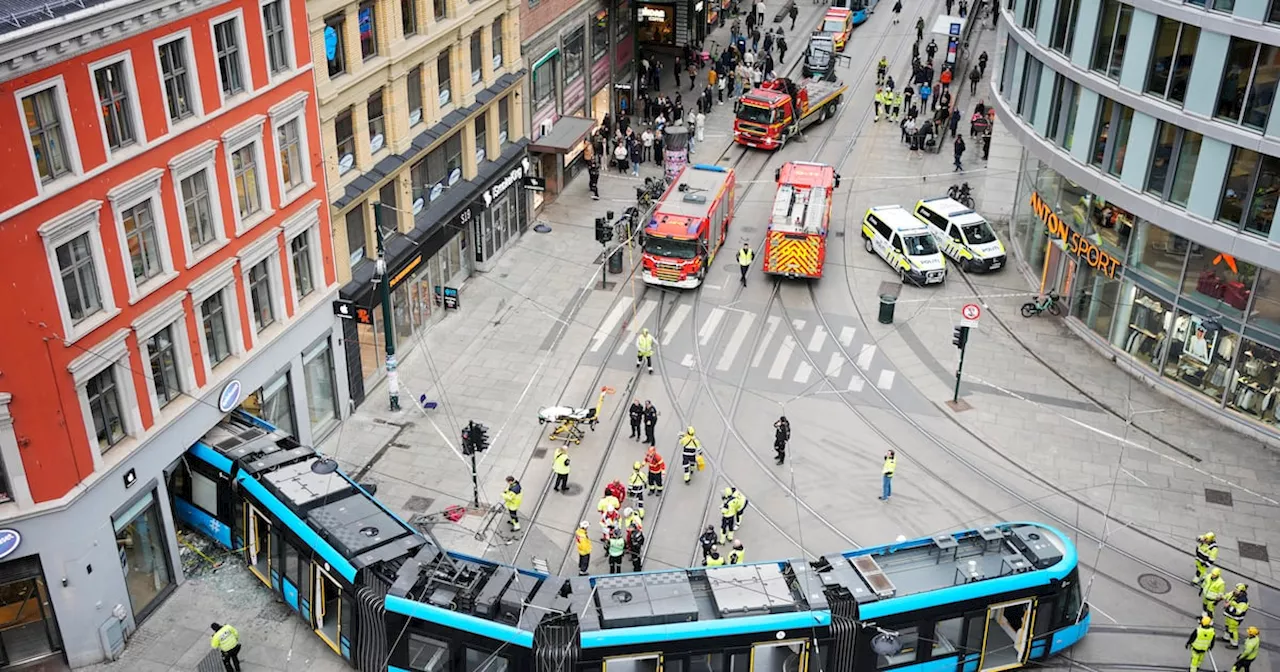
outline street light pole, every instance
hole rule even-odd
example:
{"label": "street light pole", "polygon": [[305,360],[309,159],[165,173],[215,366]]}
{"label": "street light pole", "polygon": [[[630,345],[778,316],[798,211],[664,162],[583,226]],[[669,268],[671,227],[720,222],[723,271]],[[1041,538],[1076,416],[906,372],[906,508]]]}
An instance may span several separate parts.
{"label": "street light pole", "polygon": [[386,356],[385,362],[388,386],[390,411],[400,411],[397,365],[389,272],[388,272],[382,225],[382,204],[376,201],[373,206],[378,256],[375,267],[375,280],[380,286],[385,348]]}

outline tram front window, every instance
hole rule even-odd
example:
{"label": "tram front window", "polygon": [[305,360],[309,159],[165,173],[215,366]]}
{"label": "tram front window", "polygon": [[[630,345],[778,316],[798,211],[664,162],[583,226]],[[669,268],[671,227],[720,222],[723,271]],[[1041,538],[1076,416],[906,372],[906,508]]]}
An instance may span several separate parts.
{"label": "tram front window", "polygon": [[698,250],[696,240],[682,240],[658,236],[646,235],[644,242],[644,252],[656,256],[688,260],[695,259]]}

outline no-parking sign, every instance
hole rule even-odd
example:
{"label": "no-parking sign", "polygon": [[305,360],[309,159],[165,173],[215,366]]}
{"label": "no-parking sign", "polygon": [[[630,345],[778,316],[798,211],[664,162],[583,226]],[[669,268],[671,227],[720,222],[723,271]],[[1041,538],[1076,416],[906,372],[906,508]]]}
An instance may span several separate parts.
{"label": "no-parking sign", "polygon": [[970,303],[963,306],[961,311],[962,319],[962,326],[973,327],[978,325],[981,314],[981,307],[977,304]]}

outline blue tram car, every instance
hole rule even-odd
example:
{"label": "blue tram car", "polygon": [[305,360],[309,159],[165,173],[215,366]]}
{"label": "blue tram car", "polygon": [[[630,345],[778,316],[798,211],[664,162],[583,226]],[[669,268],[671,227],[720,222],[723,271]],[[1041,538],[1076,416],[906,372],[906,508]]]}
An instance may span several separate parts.
{"label": "blue tram car", "polygon": [[1038,523],[1009,523],[824,556],[817,560],[792,559],[713,568],[680,569],[595,577],[561,577],[447,552],[380,504],[373,495],[339,471],[313,467],[324,459],[253,418],[235,413],[192,448],[171,483],[176,516],[241,555],[252,572],[283,599],[339,655],[364,672],[866,672],[889,669],[916,672],[1000,672],[1040,661],[1075,644],[1088,630],[1091,615],[1081,599],[1076,550],[1066,535]]}

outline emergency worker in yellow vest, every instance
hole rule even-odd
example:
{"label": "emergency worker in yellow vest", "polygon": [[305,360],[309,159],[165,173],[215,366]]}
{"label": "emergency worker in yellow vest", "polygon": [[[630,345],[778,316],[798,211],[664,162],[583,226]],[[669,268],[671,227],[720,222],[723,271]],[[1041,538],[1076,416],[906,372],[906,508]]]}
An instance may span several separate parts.
{"label": "emergency worker in yellow vest", "polygon": [[1197,672],[1206,654],[1212,649],[1215,638],[1215,633],[1212,623],[1212,618],[1204,615],[1201,619],[1199,628],[1192,632],[1187,641],[1186,648],[1191,649],[1190,672]]}
{"label": "emergency worker in yellow vest", "polygon": [[633,473],[628,477],[627,490],[628,497],[635,501],[638,515],[643,519],[644,513],[644,497],[647,483],[644,471],[644,462],[638,461],[633,464]]}
{"label": "emergency worker in yellow vest", "polygon": [[1195,562],[1196,570],[1193,585],[1197,586],[1201,585],[1203,577],[1216,562],[1219,550],[1214,532],[1209,531],[1197,538],[1197,545],[1195,553]]}
{"label": "emergency worker in yellow vest", "polygon": [[523,497],[521,484],[512,475],[506,478],[506,488],[502,494],[502,500],[509,516],[509,523],[514,531],[518,531],[521,529],[518,513]]}
{"label": "emergency worker in yellow vest", "polygon": [[557,448],[553,462],[553,468],[554,478],[553,491],[560,492],[568,494],[568,479],[570,471],[570,461],[567,449],[562,446]]}
{"label": "emergency worker in yellow vest", "polygon": [[1201,589],[1201,595],[1203,604],[1204,614],[1213,618],[1218,603],[1224,598],[1226,591],[1225,581],[1222,577],[1220,568],[1214,567],[1204,578]]}
{"label": "emergency worker in yellow vest", "polygon": [[647,327],[643,328],[638,336],[636,341],[637,353],[637,368],[640,368],[642,364],[646,365],[649,373],[653,374],[652,358],[654,354],[654,339]]}
{"label": "emergency worker in yellow vest", "polygon": [[1224,608],[1224,617],[1225,633],[1222,638],[1229,642],[1228,646],[1232,648],[1239,648],[1239,628],[1249,608],[1247,589],[1247,585],[1243,583],[1238,583],[1233,592],[1226,597],[1226,604]]}
{"label": "emergency worker in yellow vest", "polygon": [[1251,626],[1247,629],[1246,638],[1243,650],[1239,653],[1233,666],[1231,672],[1248,672],[1253,661],[1257,658],[1260,646],[1259,629]]}
{"label": "emergency worker in yellow vest", "polygon": [[741,539],[737,539],[733,541],[732,549],[729,554],[728,559],[728,564],[743,564],[745,561],[745,554],[744,545]]}
{"label": "emergency worker in yellow vest", "polygon": [[226,672],[242,672],[238,657],[241,647],[237,630],[232,625],[223,625],[215,622],[211,624],[211,628],[214,633],[211,639],[211,648],[221,651],[223,666]]}
{"label": "emergency worker in yellow vest", "polygon": [[681,454],[684,482],[690,483],[694,472],[697,466],[697,460],[702,454],[702,446],[700,441],[696,436],[694,426],[689,426],[686,432],[679,437],[679,444],[682,450]]}
{"label": "emergency worker in yellow vest", "polygon": [[738,252],[737,259],[740,269],[741,281],[741,285],[745,287],[747,275],[749,268],[754,259],[754,253],[747,243],[744,243],[743,248]]}
{"label": "emergency worker in yellow vest", "polygon": [[724,497],[722,501],[720,529],[718,535],[718,543],[724,544],[733,539],[736,520],[736,510],[735,501],[732,496],[732,488],[726,488]]}
{"label": "emergency worker in yellow vest", "polygon": [[704,561],[704,566],[709,567],[715,567],[724,566],[726,562],[725,558],[720,553],[718,546],[712,546],[710,552],[706,557]]}
{"label": "emergency worker in yellow vest", "polygon": [[887,501],[891,495],[892,486],[891,485],[893,476],[896,470],[896,458],[895,451],[889,450],[885,455],[882,471],[882,495],[878,498],[883,501]]}

